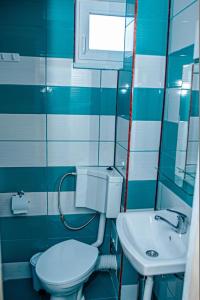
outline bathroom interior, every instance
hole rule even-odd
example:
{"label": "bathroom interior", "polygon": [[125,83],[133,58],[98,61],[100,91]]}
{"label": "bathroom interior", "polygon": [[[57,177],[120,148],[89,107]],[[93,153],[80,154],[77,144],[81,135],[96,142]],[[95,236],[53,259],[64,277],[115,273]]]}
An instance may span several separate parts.
{"label": "bathroom interior", "polygon": [[0,226],[0,300],[198,300],[198,267],[199,172],[198,168],[199,134],[199,0],[0,0]]}

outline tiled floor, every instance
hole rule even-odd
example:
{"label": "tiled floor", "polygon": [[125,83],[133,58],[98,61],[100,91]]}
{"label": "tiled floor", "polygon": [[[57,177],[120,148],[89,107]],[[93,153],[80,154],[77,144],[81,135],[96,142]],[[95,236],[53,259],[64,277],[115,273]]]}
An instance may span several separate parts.
{"label": "tiled floor", "polygon": [[[85,286],[84,293],[86,300],[96,300],[94,299],[103,300],[107,299],[111,300],[115,300],[117,299],[113,284],[109,273],[98,272],[98,273],[93,274],[88,282]],[[4,282],[4,296],[5,300],[49,300],[49,295],[44,296],[40,296],[33,290],[32,285],[32,281],[29,279],[25,279],[21,280],[13,280]]]}

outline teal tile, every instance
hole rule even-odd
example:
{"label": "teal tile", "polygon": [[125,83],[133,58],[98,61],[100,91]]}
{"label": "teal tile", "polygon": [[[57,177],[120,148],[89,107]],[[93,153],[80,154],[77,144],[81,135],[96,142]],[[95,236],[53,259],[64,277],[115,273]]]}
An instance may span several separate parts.
{"label": "teal tile", "polygon": [[20,26],[10,25],[11,26],[0,25],[0,29],[1,33],[0,38],[1,51],[3,52],[18,53],[22,56],[38,56],[45,57],[46,55],[46,32],[45,27],[39,27],[35,26],[29,27],[24,26],[24,27]]}
{"label": "teal tile", "polygon": [[1,241],[2,251],[2,259],[3,263],[16,262],[25,262],[30,260],[30,259],[35,253],[44,251],[48,248],[47,240],[41,239],[43,240],[35,239],[37,240],[32,239],[28,240],[24,240],[20,239],[21,240],[9,240],[5,241],[3,240]]}
{"label": "teal tile", "polygon": [[161,121],[162,117],[163,104],[164,96],[164,89],[143,88],[135,88],[134,90],[133,105],[133,120],[148,121]]}
{"label": "teal tile", "polygon": [[[104,115],[115,115],[116,113],[116,105],[117,93],[117,89],[113,88],[102,88],[100,91],[101,94],[100,95],[101,102],[100,103],[100,110],[99,114]],[[95,102],[96,101],[98,100],[94,98]]]}
{"label": "teal tile", "polygon": [[168,18],[169,2],[168,0],[164,1],[157,0],[151,1],[153,0],[138,0],[138,18],[151,19],[163,20],[167,20]]}
{"label": "teal tile", "polygon": [[183,186],[181,188],[177,185],[175,184],[175,180],[173,176],[176,173],[173,173],[170,177],[165,175],[163,174],[165,173],[161,173],[159,177],[159,181],[165,185],[167,187],[173,192],[190,206],[192,207],[193,201],[193,197],[194,189],[195,188],[188,184],[186,183],[188,182],[183,182]]}
{"label": "teal tile", "polygon": [[178,123],[177,123],[165,121],[163,122],[162,135],[161,151],[160,162],[160,171],[168,176],[172,181],[174,178],[175,171],[176,155],[177,142],[178,134]]}
{"label": "teal tile", "polygon": [[182,78],[183,66],[189,64],[193,62],[193,59],[194,45],[190,45],[192,46],[189,46],[176,52],[170,54],[168,58],[168,63],[167,70],[168,68],[167,75],[167,87],[172,87],[170,88],[177,87],[181,87],[182,83]]}
{"label": "teal tile", "polygon": [[18,216],[14,217],[10,217],[0,218],[1,235],[1,239],[4,240],[21,240],[40,239],[45,239],[47,235],[47,216],[26,216],[28,217],[21,216]]}
{"label": "teal tile", "polygon": [[50,113],[59,114],[70,114],[93,115],[101,115],[99,114],[108,115],[115,115],[116,109],[116,89],[112,88],[105,88],[101,89],[97,88],[73,87],[52,87],[52,92],[47,95],[47,113],[52,114]]}
{"label": "teal tile", "polygon": [[122,285],[131,285],[136,284],[138,283],[139,275],[135,269],[132,266],[128,260],[124,255],[123,257],[123,264],[122,271],[123,269],[122,278]]}
{"label": "teal tile", "polygon": [[[96,237],[97,235],[98,227],[98,223],[99,217],[95,218],[87,227],[81,230],[76,232],[66,229],[65,228],[62,223],[59,216],[48,216],[48,238],[72,238],[77,239],[85,237]],[[76,226],[80,226],[85,223],[91,218],[91,214],[80,214],[76,215],[66,215],[65,217],[69,224],[76,227]]]}
{"label": "teal tile", "polygon": [[181,92],[180,101],[180,106],[179,115],[180,121],[188,121],[190,116],[191,102],[191,91],[189,90],[185,90]]}
{"label": "teal tile", "polygon": [[156,186],[156,181],[150,181],[146,180],[148,181],[129,181],[128,186],[128,200],[127,209],[141,209],[154,208],[155,206]]}
{"label": "teal tile", "polygon": [[64,58],[73,58],[74,54],[74,27],[69,28],[64,26],[63,26],[62,22],[61,24],[54,23],[47,27],[47,56],[49,57]]}
{"label": "teal tile", "polygon": [[100,89],[96,88],[69,87],[52,87],[52,92],[47,94],[47,114],[71,114],[92,115],[96,115],[100,114]]}
{"label": "teal tile", "polygon": [[193,91],[192,93],[192,97],[191,112],[191,116],[194,117],[198,117],[199,115],[199,91]]}
{"label": "teal tile", "polygon": [[[58,190],[58,187],[60,180],[64,174],[68,173],[75,172],[75,167],[69,167],[65,166],[67,167],[48,167],[46,170],[47,178],[46,176],[47,184],[47,189],[49,192],[53,192]],[[62,190],[63,191],[75,191],[75,185],[76,181],[74,176],[70,176],[64,183],[63,181]]]}
{"label": "teal tile", "polygon": [[74,0],[60,0],[59,5],[56,0],[47,0],[47,56],[54,57],[73,58],[74,54]]}
{"label": "teal tile", "polygon": [[[33,286],[32,279],[19,279],[17,280],[12,280],[4,281],[4,286],[3,284],[4,290],[4,299],[7,300],[13,299],[18,300],[41,300],[41,296],[33,289]],[[49,300],[50,298],[50,296],[45,296],[43,300]]]}
{"label": "teal tile", "polygon": [[18,167],[16,167],[11,168],[0,168],[0,191],[1,193],[12,192],[16,192],[22,190],[25,192],[43,192],[47,191],[46,176],[46,168],[34,167],[33,168],[29,167],[21,167],[23,168]]}
{"label": "teal tile", "polygon": [[168,18],[169,5],[169,1],[158,1],[160,0],[153,1],[149,0],[143,1],[144,0],[139,0],[138,3],[137,29],[136,38],[137,41],[136,46],[136,53],[146,55],[166,55],[167,40]]}
{"label": "teal tile", "polygon": [[46,97],[45,93],[41,93],[44,88],[43,86],[36,86],[14,85],[0,85],[0,95],[1,93],[0,102],[0,113],[3,114],[42,114],[46,113]]}
{"label": "teal tile", "polygon": [[6,85],[0,85],[0,91],[1,95],[0,102],[0,113],[19,114],[69,114],[92,115],[115,115],[116,109],[116,89],[112,88],[98,89],[100,88],[74,87],[56,87],[58,86],[51,87],[52,91],[49,93],[44,92],[45,86]]}
{"label": "teal tile", "polygon": [[119,71],[118,83],[117,100],[117,115],[120,116],[121,116],[126,119],[130,119],[130,111],[131,97],[132,77],[132,72],[128,71]]}
{"label": "teal tile", "polygon": [[86,299],[88,300],[92,300],[96,299],[100,300],[107,299],[111,300],[116,299],[117,296],[109,272],[97,272],[92,274],[88,282],[85,284],[83,293],[84,293]]}
{"label": "teal tile", "polygon": [[163,129],[162,140],[161,151],[166,153],[171,156],[175,156],[174,155],[176,151],[177,144],[178,128],[178,123],[166,121],[164,121],[162,131]]}
{"label": "teal tile", "polygon": [[1,0],[0,3],[0,25],[5,25],[10,26],[12,25],[17,26],[36,27],[44,26],[45,22],[46,1],[44,0],[32,0],[28,1],[20,0],[14,1],[16,0]]}
{"label": "teal tile", "polygon": [[156,19],[142,19],[138,18],[137,22],[137,26],[136,41],[137,39],[136,48],[136,53],[142,55],[157,55],[164,56],[166,55],[167,45],[167,37],[168,25],[168,21],[164,20],[165,21],[160,21]]}
{"label": "teal tile", "polygon": [[74,0],[59,0],[59,6],[57,0],[48,0],[46,1],[47,11],[47,21],[50,22],[61,23],[66,27],[70,28],[74,27]]}
{"label": "teal tile", "polygon": [[[184,277],[180,278],[182,274],[178,274],[178,276],[174,275],[157,276],[155,277],[154,290],[157,300],[182,300],[183,287],[184,281]],[[170,286],[174,288],[170,289],[170,293],[169,292],[169,288]]]}
{"label": "teal tile", "polygon": [[[75,171],[75,167],[69,167],[64,167],[28,167],[0,168],[0,192],[4,193],[9,192],[16,192],[22,190],[25,192],[44,192],[48,191],[50,192],[57,191],[60,178],[66,173],[69,173]],[[63,183],[62,191],[75,191],[75,177],[71,177]]]}

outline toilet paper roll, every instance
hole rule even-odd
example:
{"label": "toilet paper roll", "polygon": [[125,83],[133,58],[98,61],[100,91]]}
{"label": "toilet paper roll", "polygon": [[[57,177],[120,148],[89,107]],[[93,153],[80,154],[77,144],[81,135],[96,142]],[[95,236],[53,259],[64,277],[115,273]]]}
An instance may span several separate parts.
{"label": "toilet paper roll", "polygon": [[23,214],[27,214],[28,212],[28,201],[24,195],[22,196],[18,195],[14,195],[13,197],[12,195],[11,201],[11,205],[12,213],[15,215]]}

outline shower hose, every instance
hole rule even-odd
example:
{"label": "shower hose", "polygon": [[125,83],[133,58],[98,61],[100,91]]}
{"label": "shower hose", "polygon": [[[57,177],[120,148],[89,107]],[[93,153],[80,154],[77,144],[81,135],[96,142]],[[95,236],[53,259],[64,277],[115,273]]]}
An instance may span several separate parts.
{"label": "shower hose", "polygon": [[87,226],[97,217],[98,213],[96,213],[85,223],[80,226],[75,227],[70,225],[66,220],[64,215],[62,211],[61,202],[61,191],[64,180],[68,177],[72,176],[76,176],[78,174],[71,172],[73,173],[68,173],[64,174],[60,180],[58,188],[58,208],[60,216],[61,221],[63,225],[65,228],[66,229],[73,231],[78,231],[83,229]]}

